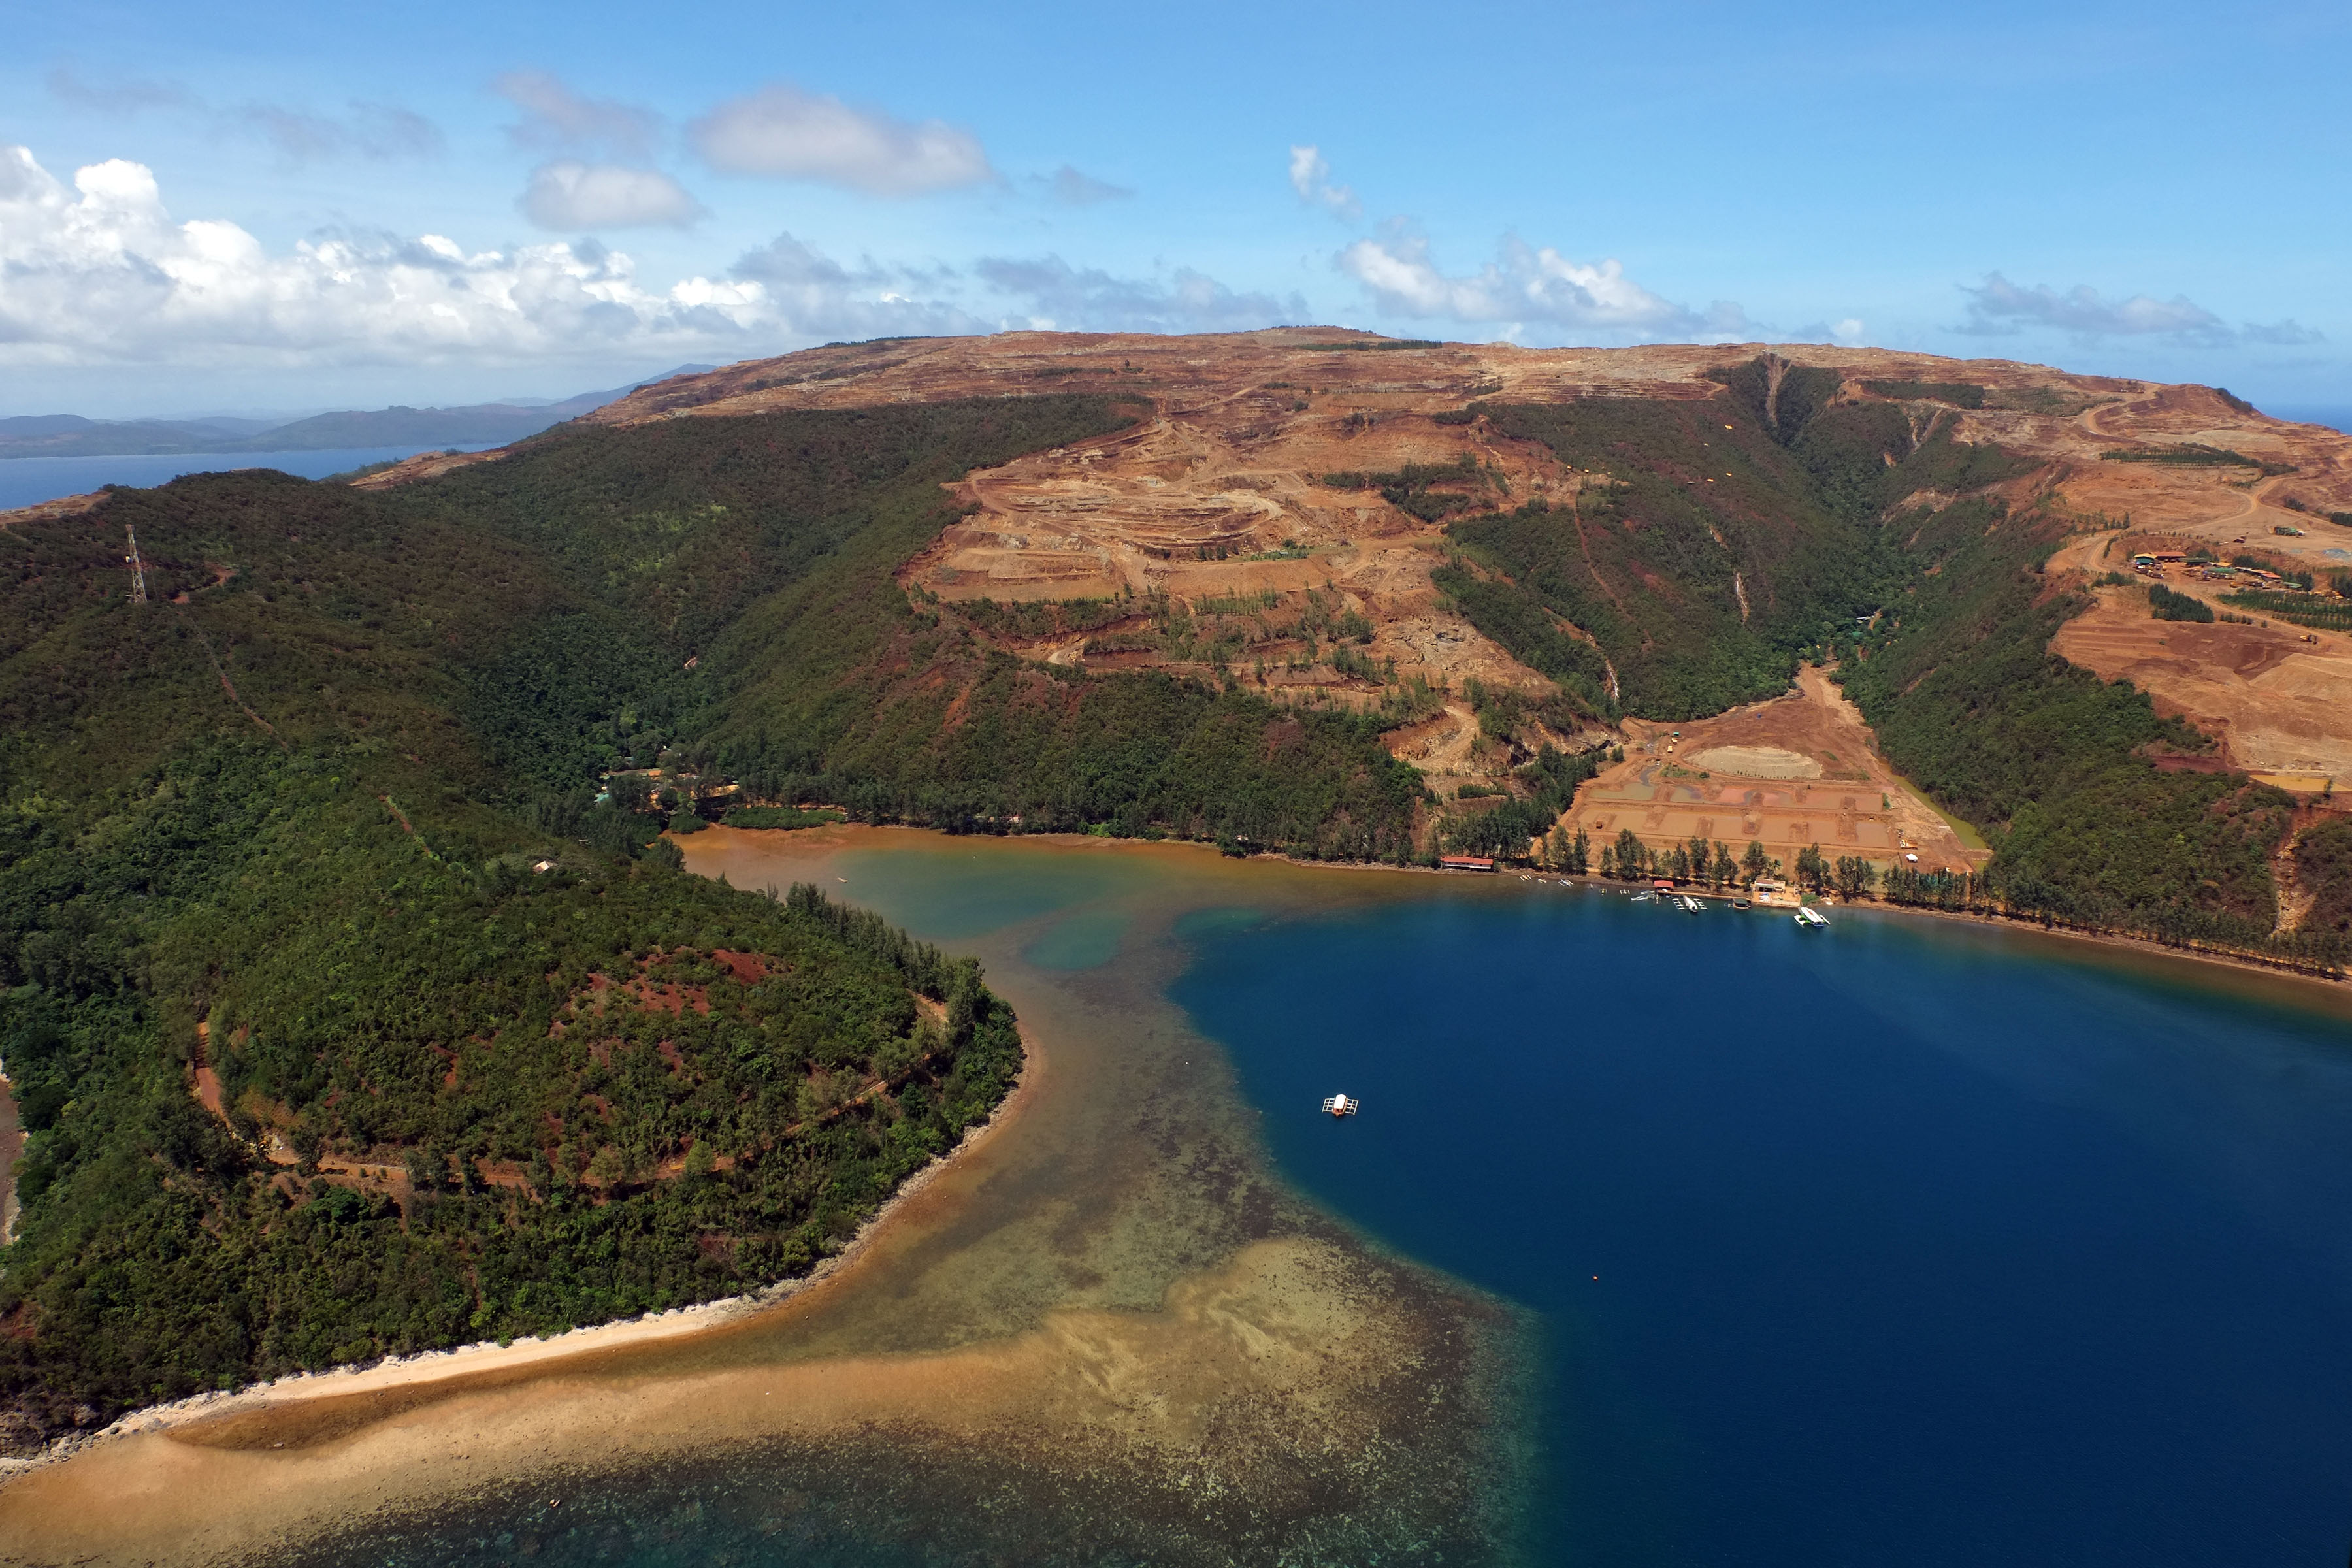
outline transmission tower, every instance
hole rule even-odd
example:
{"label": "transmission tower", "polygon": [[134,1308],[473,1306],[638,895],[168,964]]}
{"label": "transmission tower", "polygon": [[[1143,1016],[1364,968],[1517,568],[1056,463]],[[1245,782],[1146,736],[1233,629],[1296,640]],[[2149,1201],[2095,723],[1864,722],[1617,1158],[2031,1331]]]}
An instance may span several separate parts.
{"label": "transmission tower", "polygon": [[132,574],[131,603],[143,604],[149,602],[143,573],[143,565],[138,548],[132,525],[126,523],[127,562]]}

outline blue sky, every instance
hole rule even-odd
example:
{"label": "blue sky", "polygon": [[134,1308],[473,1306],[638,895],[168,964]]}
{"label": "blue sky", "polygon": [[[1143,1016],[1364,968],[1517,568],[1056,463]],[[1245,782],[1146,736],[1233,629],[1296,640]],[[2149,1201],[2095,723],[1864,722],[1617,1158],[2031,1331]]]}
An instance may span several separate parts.
{"label": "blue sky", "polygon": [[2219,383],[2275,408],[2351,405],[2352,117],[2343,112],[2352,8],[2281,4],[2237,16],[2179,5],[1178,6],[639,5],[174,6],[86,1],[11,17],[0,83],[0,414],[69,410],[111,415],[454,402],[607,386],[686,361],[730,361],[843,337],[1013,326],[1222,330],[1305,319],[1421,336],[1538,343],[1806,338],[2044,361],[2080,370]]}

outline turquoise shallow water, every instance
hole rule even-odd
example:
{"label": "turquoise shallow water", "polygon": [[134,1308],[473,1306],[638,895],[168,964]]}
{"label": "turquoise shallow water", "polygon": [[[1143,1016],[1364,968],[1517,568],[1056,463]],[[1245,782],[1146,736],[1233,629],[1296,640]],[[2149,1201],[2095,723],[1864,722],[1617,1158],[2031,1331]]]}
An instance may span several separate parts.
{"label": "turquoise shallow water", "polygon": [[[1227,1044],[1286,1174],[1384,1243],[1535,1310],[1545,1351],[1531,1377],[1547,1454],[1528,1506],[1545,1560],[1645,1564],[2338,1563],[2352,1536],[2352,1030],[2343,1021],[2216,989],[2186,971],[2160,980],[2032,937],[1857,912],[1808,935],[1783,916],[1679,910],[1515,879],[1344,911],[1259,920],[1229,909],[1184,922],[1198,959],[1174,993],[1207,1034]],[[1364,1105],[1347,1123],[1315,1115],[1321,1096],[1344,1090]]]}

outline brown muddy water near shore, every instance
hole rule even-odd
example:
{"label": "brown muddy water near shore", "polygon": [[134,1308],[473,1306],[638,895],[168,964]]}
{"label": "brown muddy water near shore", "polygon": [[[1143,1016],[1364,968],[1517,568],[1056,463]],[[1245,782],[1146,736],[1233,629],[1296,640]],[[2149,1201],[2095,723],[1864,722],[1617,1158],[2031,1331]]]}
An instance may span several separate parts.
{"label": "brown muddy water near shore", "polygon": [[1318,909],[1410,895],[1416,879],[1224,860],[1196,847],[976,838],[846,826],[787,833],[700,832],[682,841],[691,868],[753,889],[808,880],[983,963],[1041,1054],[1017,1113],[894,1208],[853,1262],[808,1291],[704,1331],[358,1392],[261,1404],[107,1442],[0,1486],[0,1562],[1497,1562],[1513,1560],[1526,1425],[1512,1391],[1526,1328],[1509,1308],[1420,1266],[1379,1254],[1277,1181],[1221,1049],[1194,1034],[1165,994],[1186,963],[1176,919],[1214,908]]}

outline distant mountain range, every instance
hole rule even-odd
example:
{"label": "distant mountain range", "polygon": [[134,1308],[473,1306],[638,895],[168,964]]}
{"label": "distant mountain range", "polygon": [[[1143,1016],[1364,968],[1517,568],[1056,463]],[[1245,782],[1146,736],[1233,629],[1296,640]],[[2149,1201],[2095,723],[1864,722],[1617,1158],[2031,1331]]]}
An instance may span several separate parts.
{"label": "distant mountain range", "polygon": [[65,414],[0,418],[0,459],[34,457],[94,457],[315,450],[405,445],[479,446],[509,443],[577,416],[656,382],[714,368],[695,363],[620,388],[582,394],[562,401],[544,403],[501,402],[446,408],[389,407],[376,410],[329,412],[285,423],[221,416],[178,420],[104,421]]}

